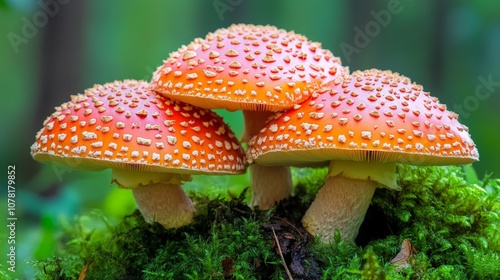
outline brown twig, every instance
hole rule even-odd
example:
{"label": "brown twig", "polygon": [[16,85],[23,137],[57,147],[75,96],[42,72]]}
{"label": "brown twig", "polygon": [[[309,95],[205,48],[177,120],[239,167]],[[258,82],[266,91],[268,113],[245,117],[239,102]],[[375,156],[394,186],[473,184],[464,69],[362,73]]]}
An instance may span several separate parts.
{"label": "brown twig", "polygon": [[83,268],[80,274],[79,275],[78,280],[84,280],[86,276],[88,270],[90,266],[94,261],[95,260],[92,260],[88,262]]}
{"label": "brown twig", "polygon": [[271,227],[274,237],[275,240],[278,248],[279,254],[286,272],[290,280],[293,280],[293,278],[287,266],[281,250],[281,245],[280,247],[279,241],[275,232],[274,228]]}

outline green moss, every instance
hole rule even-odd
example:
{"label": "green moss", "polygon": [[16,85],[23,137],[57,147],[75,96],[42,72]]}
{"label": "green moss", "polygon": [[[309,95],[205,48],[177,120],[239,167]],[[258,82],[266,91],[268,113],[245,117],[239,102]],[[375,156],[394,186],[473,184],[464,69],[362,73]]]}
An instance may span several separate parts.
{"label": "green moss", "polygon": [[[170,279],[282,279],[287,277],[273,234],[277,235],[287,267],[291,268],[294,278],[323,279],[500,279],[500,181],[486,177],[482,182],[459,167],[426,167],[398,166],[400,193],[379,188],[376,192],[357,241],[358,246],[346,243],[338,238],[331,244],[321,244],[308,237],[300,227],[300,219],[313,199],[316,191],[321,187],[326,169],[295,169],[293,173],[296,186],[295,195],[270,211],[254,211],[246,206],[243,194],[230,200],[209,199],[202,194],[192,195],[198,209],[194,223],[176,230],[166,230],[156,224],[146,224],[138,212],[126,217],[118,223],[110,223],[103,214],[97,212],[81,217],[70,225],[59,239],[56,256],[32,263],[38,270],[38,279],[75,279],[84,269],[88,279]],[[406,268],[389,264],[400,250],[403,239],[408,239],[417,251]],[[309,274],[301,273],[301,268],[308,268]],[[277,221],[284,221],[281,225]]]}
{"label": "green moss", "polygon": [[[462,277],[464,272],[470,278],[474,278],[479,271],[489,279],[494,279],[499,277],[500,264],[496,261],[499,255],[500,197],[500,180],[491,180],[487,178],[480,185],[469,184],[465,181],[462,169],[453,167],[425,167],[399,166],[398,171],[400,177],[399,183],[403,190],[399,192],[380,190],[373,199],[373,204],[380,208],[391,223],[390,229],[397,238],[386,238],[378,240],[374,240],[370,243],[379,255],[389,257],[394,255],[394,250],[404,237],[410,240],[419,253],[427,257],[431,268],[448,267],[454,267],[448,272],[447,268],[440,268],[438,272],[432,273],[457,273],[456,277]],[[480,265],[475,259],[482,254],[489,257]]]}

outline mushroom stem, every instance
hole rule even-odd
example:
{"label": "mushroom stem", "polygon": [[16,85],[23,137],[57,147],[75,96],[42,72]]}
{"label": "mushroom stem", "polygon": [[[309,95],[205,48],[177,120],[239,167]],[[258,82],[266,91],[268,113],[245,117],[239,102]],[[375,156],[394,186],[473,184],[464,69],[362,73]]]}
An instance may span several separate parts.
{"label": "mushroom stem", "polygon": [[187,175],[176,174],[172,173],[152,172],[143,171],[139,170],[113,169],[112,178],[113,176],[113,182],[117,183],[119,187],[131,189],[138,205],[138,207],[146,221],[150,223],[154,222],[158,222],[166,228],[174,228],[189,224],[192,220],[195,210],[193,203],[180,186],[183,181],[190,181],[191,177]]}
{"label": "mushroom stem", "polygon": [[333,241],[335,230],[339,230],[341,238],[348,242],[354,242],[371,200],[377,186],[376,182],[369,180],[350,179],[339,175],[331,177],[329,175],[324,185],[318,192],[314,201],[302,219],[302,223],[306,230],[313,235],[321,238],[323,242]]}
{"label": "mushroom stem", "polygon": [[240,140],[241,143],[245,143],[249,141],[254,135],[257,135],[264,126],[268,118],[275,113],[271,112],[263,111],[255,111],[243,110],[244,122],[244,127],[243,134]]}
{"label": "mushroom stem", "polygon": [[326,181],[322,188],[317,194],[315,199],[301,221],[308,232],[316,236],[320,236],[324,242],[332,241],[336,229],[340,230],[340,235],[345,241],[354,242],[369,205],[372,197],[377,187],[384,187],[395,190],[401,190],[396,182],[396,165],[391,163],[344,161],[331,161]]}
{"label": "mushroom stem", "polygon": [[252,193],[251,206],[253,207],[257,206],[262,210],[266,210],[274,206],[278,202],[290,196],[293,188],[290,170],[289,166],[263,166],[255,164],[250,166],[251,185]]}
{"label": "mushroom stem", "polygon": [[195,210],[195,207],[190,199],[179,185],[160,183],[153,183],[148,185],[142,185],[132,190],[134,197],[143,216],[148,223],[157,222],[161,224],[166,228],[176,228],[188,224],[192,221]]}
{"label": "mushroom stem", "polygon": [[[290,169],[288,166],[263,166],[256,164],[249,166],[251,177],[251,186],[252,194],[251,207],[257,206],[262,210],[266,210],[274,206],[275,204],[291,195],[293,187]],[[245,125],[243,134],[241,138],[240,142],[247,142],[255,135],[257,135],[264,126],[268,118],[275,113],[263,111],[254,111],[244,110],[243,112]]]}

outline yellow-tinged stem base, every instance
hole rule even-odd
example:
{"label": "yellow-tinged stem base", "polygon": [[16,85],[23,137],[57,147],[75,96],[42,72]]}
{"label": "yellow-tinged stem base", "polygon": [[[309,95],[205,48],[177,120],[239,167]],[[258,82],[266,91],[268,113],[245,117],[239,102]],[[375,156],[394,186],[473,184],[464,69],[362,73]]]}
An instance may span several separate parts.
{"label": "yellow-tinged stem base", "polygon": [[132,170],[118,169],[112,169],[112,181],[122,188],[133,189],[138,187],[142,185],[147,185],[155,183],[163,183],[168,184],[181,185],[182,182],[191,181],[191,177],[190,175],[159,172],[149,172]]}
{"label": "yellow-tinged stem base", "polygon": [[330,163],[328,176],[342,175],[347,178],[363,180],[372,180],[387,188],[394,190],[400,190],[400,188],[396,182],[396,164],[394,163],[359,162],[355,161],[343,161],[337,160]]}

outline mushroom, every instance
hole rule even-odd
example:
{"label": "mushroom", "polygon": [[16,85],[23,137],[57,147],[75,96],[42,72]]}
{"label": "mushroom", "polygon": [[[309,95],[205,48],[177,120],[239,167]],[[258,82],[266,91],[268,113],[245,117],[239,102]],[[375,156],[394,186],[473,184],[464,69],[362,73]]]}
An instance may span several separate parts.
{"label": "mushroom", "polygon": [[[340,60],[327,50],[322,49],[320,44],[308,41],[306,37],[271,26],[262,26],[239,24],[210,33],[203,39],[199,38],[175,52],[157,69],[152,79],[153,89],[167,97],[209,109],[222,108],[230,111],[243,110],[245,126],[241,141],[246,142],[261,129],[269,116],[276,112],[288,109],[310,97],[310,92],[306,89],[309,83],[318,83],[334,79],[348,69],[341,66]],[[252,206],[258,206],[262,209],[268,209],[277,202],[289,196],[293,192],[289,167],[265,167],[254,165],[250,167],[252,195]]]}
{"label": "mushroom", "polygon": [[190,199],[181,188],[182,181],[189,181],[191,174],[239,174],[244,172],[246,163],[243,152],[238,141],[230,129],[219,116],[209,110],[167,99],[154,93],[147,82],[142,81],[124,80],[126,81],[96,85],[81,94],[71,96],[71,101],[56,107],[56,111],[46,119],[31,148],[31,154],[35,160],[67,166],[79,170],[101,170],[112,168],[113,181],[121,187],[131,189],[141,212],[148,222],[158,222],[167,228],[175,228],[189,223],[192,219],[195,209]]}
{"label": "mushroom", "polygon": [[415,165],[439,165],[466,164],[478,160],[478,152],[468,132],[468,128],[459,123],[457,114],[449,111],[419,85],[412,83],[409,78],[392,72],[372,69],[364,71],[357,71],[346,77],[330,83],[328,90],[316,92],[309,101],[286,112],[276,114],[274,118],[267,123],[265,128],[249,142],[247,157],[262,165],[306,165],[314,163],[329,164],[329,172],[323,187],[317,194],[315,199],[302,220],[304,227],[315,236],[320,236],[326,241],[332,240],[336,228],[340,231],[341,237],[345,240],[354,242],[376,188],[380,187],[399,190],[396,180],[396,163],[403,163]]}

